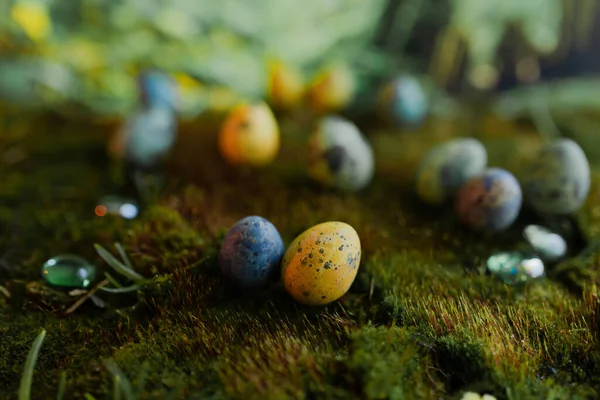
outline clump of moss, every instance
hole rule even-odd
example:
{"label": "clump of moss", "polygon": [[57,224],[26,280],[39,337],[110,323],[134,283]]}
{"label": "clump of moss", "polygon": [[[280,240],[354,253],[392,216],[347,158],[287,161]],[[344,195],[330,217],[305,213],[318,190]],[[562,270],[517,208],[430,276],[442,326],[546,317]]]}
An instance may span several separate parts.
{"label": "clump of moss", "polygon": [[[414,135],[392,135],[382,132],[369,136],[378,155],[378,176],[365,193],[346,194],[322,188],[306,179],[304,127],[284,137],[282,155],[268,171],[237,170],[223,164],[216,151],[213,134],[183,134],[168,173],[185,179],[171,181],[163,195],[134,221],[92,215],[98,196],[119,190],[106,171],[103,142],[79,133],[95,131],[58,123],[59,135],[13,135],[10,140],[28,155],[23,161],[0,168],[8,183],[0,188],[0,222],[14,228],[0,235],[0,243],[8,254],[0,276],[10,295],[0,302],[0,396],[14,394],[29,346],[42,324],[48,333],[37,363],[32,391],[35,398],[53,398],[63,372],[67,373],[66,398],[111,396],[114,379],[105,362],[113,361],[135,389],[144,381],[142,398],[164,398],[173,392],[184,398],[459,398],[466,390],[492,394],[499,399],[546,398],[584,398],[596,395],[600,371],[599,304],[596,286],[597,253],[593,250],[551,270],[547,279],[515,288],[485,275],[485,260],[491,253],[518,245],[520,226],[491,238],[462,230],[448,207],[436,209],[424,206],[411,193],[411,179],[421,154],[433,143],[449,136],[424,131]],[[247,215],[262,215],[275,223],[287,243],[309,226],[329,220],[347,221],[357,229],[363,246],[362,266],[352,290],[340,301],[319,309],[297,306],[275,279],[265,290],[242,292],[221,277],[216,256],[222,236],[235,221]],[[39,270],[44,259],[57,253],[74,252],[106,267],[94,251],[93,242],[111,248],[115,241],[122,243],[136,271],[152,280],[132,294],[97,294],[107,301],[106,309],[87,302],[67,316],[62,312],[74,299],[64,291],[48,288],[40,282]],[[507,142],[495,135],[481,135],[493,148],[489,155],[495,164],[517,170],[540,140],[528,136],[512,136]],[[578,217],[587,240],[596,238],[595,191]],[[6,211],[18,203],[22,218],[15,219]]]}

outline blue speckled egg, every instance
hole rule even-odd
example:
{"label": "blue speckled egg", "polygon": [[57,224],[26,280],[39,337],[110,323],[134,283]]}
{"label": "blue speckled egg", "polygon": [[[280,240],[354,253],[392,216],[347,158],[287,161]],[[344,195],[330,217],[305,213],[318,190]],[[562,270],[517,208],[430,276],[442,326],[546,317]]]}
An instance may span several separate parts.
{"label": "blue speckled egg", "polygon": [[420,81],[411,75],[403,75],[393,80],[384,87],[381,93],[381,99],[382,105],[385,111],[397,124],[414,126],[419,124],[424,120],[428,113],[429,109],[429,101]]}
{"label": "blue speckled egg", "polygon": [[352,122],[337,116],[329,116],[322,119],[319,123],[318,129],[310,136],[309,143],[310,158],[309,163],[309,175],[316,181],[322,184],[342,190],[357,191],[367,186],[370,182],[374,174],[374,156],[372,148],[356,126]]}
{"label": "blue speckled egg", "polygon": [[130,117],[126,123],[122,131],[124,146],[125,157],[127,161],[140,168],[151,168],[159,164],[162,160],[170,151],[176,142],[177,126],[177,121],[176,116],[171,110],[164,108],[145,108],[139,110]]}
{"label": "blue speckled egg", "polygon": [[523,189],[526,201],[537,211],[543,214],[569,214],[578,210],[585,201],[590,189],[590,169],[587,158],[579,145],[571,139],[560,139],[542,147],[523,176]]}
{"label": "blue speckled egg", "polygon": [[474,230],[498,231],[508,228],[518,217],[522,203],[522,191],[516,178],[508,171],[498,168],[489,168],[480,175],[469,180],[459,190],[456,200],[456,210],[459,218],[465,225]]}
{"label": "blue speckled egg", "polygon": [[485,148],[478,140],[471,138],[457,138],[444,143],[433,148],[424,156],[417,170],[415,180],[415,187],[417,195],[425,202],[432,205],[439,205],[453,197],[464,182],[480,174],[485,170],[487,162],[487,153]]}
{"label": "blue speckled egg", "polygon": [[149,70],[141,73],[138,78],[138,83],[141,96],[142,104],[147,107],[155,108],[156,107],[167,108],[175,111],[179,106],[179,100],[176,82],[167,74],[158,70]]}
{"label": "blue speckled egg", "polygon": [[237,222],[228,232],[220,248],[219,261],[223,274],[241,287],[257,288],[265,285],[273,272],[279,267],[285,250],[282,239],[278,231],[272,223],[266,219],[259,216],[249,216]]}

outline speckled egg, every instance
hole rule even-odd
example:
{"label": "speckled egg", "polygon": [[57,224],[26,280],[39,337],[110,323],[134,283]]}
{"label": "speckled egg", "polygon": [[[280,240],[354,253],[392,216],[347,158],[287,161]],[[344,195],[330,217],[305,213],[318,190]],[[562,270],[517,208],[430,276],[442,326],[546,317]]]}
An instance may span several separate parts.
{"label": "speckled egg", "polygon": [[478,140],[471,138],[457,138],[444,143],[433,148],[424,156],[417,170],[415,178],[415,187],[417,195],[425,202],[432,205],[439,205],[453,197],[464,182],[480,174],[485,170],[487,162],[487,153],[485,148]]}
{"label": "speckled egg", "polygon": [[374,174],[374,156],[372,148],[356,126],[351,122],[335,115],[323,118],[320,122],[317,129],[311,136],[309,140],[309,174],[316,182],[343,190],[354,191],[359,190],[367,186]]}
{"label": "speckled egg", "polygon": [[483,231],[499,231],[507,228],[517,219],[522,203],[522,193],[518,181],[510,172],[499,168],[489,168],[480,175],[469,180],[459,190],[456,200],[456,209],[459,219],[467,226],[474,230]]}
{"label": "speckled egg", "polygon": [[534,158],[523,178],[523,188],[525,199],[534,209],[543,214],[569,214],[578,210],[585,201],[590,189],[590,169],[588,161],[581,147],[571,139],[559,139],[547,145],[543,146]]}
{"label": "speckled egg", "polygon": [[159,70],[148,70],[142,72],[138,78],[138,85],[141,96],[142,105],[153,108],[157,107],[177,110],[180,102],[178,90],[176,82],[171,76]]}
{"label": "speckled egg", "polygon": [[273,272],[277,269],[281,262],[285,248],[281,237],[275,226],[268,220],[259,216],[249,216],[237,222],[228,232],[220,248],[219,261],[223,274],[239,286],[249,288],[257,288],[265,285]]}
{"label": "speckled egg", "polygon": [[341,64],[330,66],[324,69],[317,74],[309,85],[306,92],[308,104],[315,112],[323,114],[337,111],[347,106],[353,98],[356,90],[356,82],[354,74],[347,66]]}
{"label": "speckled egg", "polygon": [[361,248],[359,236],[352,226],[342,222],[326,222],[311,227],[295,238],[286,251],[282,263],[282,278],[286,290],[297,302],[309,305],[323,305],[335,301],[344,295],[349,289],[357,274],[361,257]]}
{"label": "speckled egg", "polygon": [[299,104],[303,94],[303,80],[299,72],[283,62],[272,59],[269,63],[269,77],[267,91],[268,102],[274,107],[278,109],[288,110]]}
{"label": "speckled egg", "polygon": [[234,108],[223,123],[219,137],[219,148],[223,157],[233,165],[243,165],[260,167],[270,164],[277,156],[280,146],[280,137],[278,125],[270,108],[264,103],[256,104],[243,104]]}
{"label": "speckled egg", "polygon": [[429,110],[429,101],[425,92],[419,80],[412,76],[408,75],[404,75],[396,78],[385,86],[380,93],[380,104],[385,114],[393,120],[396,124],[401,125],[415,126],[421,123],[425,118]]}

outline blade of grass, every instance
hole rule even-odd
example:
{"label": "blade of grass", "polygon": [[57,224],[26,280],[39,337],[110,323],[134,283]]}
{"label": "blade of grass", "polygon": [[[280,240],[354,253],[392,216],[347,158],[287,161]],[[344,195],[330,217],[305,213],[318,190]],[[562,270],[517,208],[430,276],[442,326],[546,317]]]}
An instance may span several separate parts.
{"label": "blade of grass", "polygon": [[56,400],[61,400],[63,399],[66,388],[66,381],[67,375],[65,370],[61,374]]}
{"label": "blade of grass", "polygon": [[86,400],[96,400],[95,397],[88,393],[87,392],[84,396]]}
{"label": "blade of grass", "polygon": [[109,371],[112,374],[116,377],[118,377],[118,382],[122,392],[125,396],[126,400],[135,400],[134,393],[130,382],[126,375],[122,371],[112,360],[107,360],[103,362],[105,366]]}
{"label": "blade of grass", "polygon": [[148,362],[144,362],[142,365],[139,375],[137,389],[137,397],[141,399],[142,395],[148,375],[149,371],[149,367],[150,367]]}
{"label": "blade of grass", "polygon": [[117,242],[116,244],[115,242],[115,246],[120,255],[123,260],[124,263],[128,268],[133,269],[132,265],[129,258],[128,257],[121,244]]}
{"label": "blade of grass", "polygon": [[111,275],[107,272],[105,272],[105,276],[108,281],[114,286],[118,288],[122,287],[122,285]]}
{"label": "blade of grass", "polygon": [[40,350],[45,337],[46,333],[45,329],[42,330],[34,341],[27,357],[22,376],[20,386],[18,400],[30,400],[31,392],[31,388],[33,376],[34,369],[37,359]]}
{"label": "blade of grass", "polygon": [[115,375],[113,381],[113,400],[120,400],[121,394],[120,381],[119,376]]}
{"label": "blade of grass", "polygon": [[142,288],[142,286],[138,285],[133,285],[128,287],[110,288],[103,287],[99,289],[99,290],[111,293],[119,294],[120,293],[127,293],[136,291]]}
{"label": "blade of grass", "polygon": [[116,271],[122,275],[134,281],[142,280],[144,277],[126,266],[115,258],[114,256],[100,245],[96,243],[94,246],[99,255],[103,258],[104,261]]}

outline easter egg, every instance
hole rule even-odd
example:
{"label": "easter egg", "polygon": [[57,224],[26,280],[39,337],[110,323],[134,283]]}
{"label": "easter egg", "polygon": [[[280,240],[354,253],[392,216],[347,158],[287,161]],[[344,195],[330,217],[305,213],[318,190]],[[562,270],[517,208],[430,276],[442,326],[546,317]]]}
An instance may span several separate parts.
{"label": "easter egg", "polygon": [[398,77],[386,85],[382,90],[380,96],[380,103],[385,115],[391,118],[397,125],[408,125],[412,126],[420,124],[426,118],[429,108],[429,102],[426,94],[420,82],[415,78],[409,75]]}
{"label": "easter egg", "polygon": [[585,201],[590,189],[590,169],[588,161],[581,147],[571,139],[560,139],[542,147],[531,163],[523,178],[523,190],[526,201],[537,211],[544,214],[568,214],[577,211]]}
{"label": "easter egg", "polygon": [[489,168],[480,175],[465,182],[458,192],[456,200],[456,209],[459,219],[467,226],[474,230],[499,231],[507,228],[517,219],[522,203],[522,193],[518,181],[510,172],[499,168]]}
{"label": "easter egg", "polygon": [[138,84],[141,96],[142,104],[147,107],[158,107],[176,110],[179,105],[179,101],[176,81],[167,74],[157,70],[148,70],[141,73],[138,78]]}
{"label": "easter egg", "polygon": [[286,290],[297,302],[309,305],[323,305],[335,301],[344,295],[349,289],[357,274],[361,257],[361,248],[359,236],[352,226],[342,222],[326,222],[314,226],[305,231],[295,238],[286,250],[282,264],[282,279]]}
{"label": "easter egg", "polygon": [[138,111],[131,116],[126,123],[123,130],[123,142],[126,161],[140,168],[152,168],[159,164],[163,158],[168,154],[175,144],[177,137],[177,121],[176,116],[170,109],[164,108],[145,108]]}
{"label": "easter egg", "polygon": [[243,104],[234,108],[223,123],[219,136],[219,146],[222,156],[233,165],[264,166],[272,162],[277,156],[280,145],[279,129],[273,113],[267,105],[263,103],[257,104]]}
{"label": "easter egg", "polygon": [[355,125],[351,122],[340,117],[330,116],[324,118],[320,121],[317,129],[309,139],[309,174],[316,182],[343,190],[354,191],[364,188],[372,179],[374,172],[374,156],[372,148]]}
{"label": "easter egg", "polygon": [[279,267],[285,248],[281,237],[278,231],[272,223],[266,219],[259,216],[249,216],[238,221],[227,233],[221,245],[219,256],[219,264],[224,275],[241,287],[257,288],[265,285],[273,272]]}
{"label": "easter egg", "polygon": [[417,195],[425,202],[432,205],[439,205],[454,196],[462,184],[468,180],[480,174],[485,170],[487,162],[487,153],[485,148],[478,140],[471,138],[457,138],[444,143],[433,148],[424,156],[416,172],[415,183]]}
{"label": "easter egg", "polygon": [[303,84],[302,79],[298,71],[283,63],[278,61],[271,61],[269,64],[269,77],[267,93],[269,103],[280,109],[289,109],[298,104],[303,94]]}
{"label": "easter egg", "polygon": [[318,113],[325,113],[338,111],[348,105],[354,96],[356,85],[355,78],[352,72],[344,65],[335,65],[329,67],[318,73],[310,84],[307,90],[307,101],[311,108]]}

